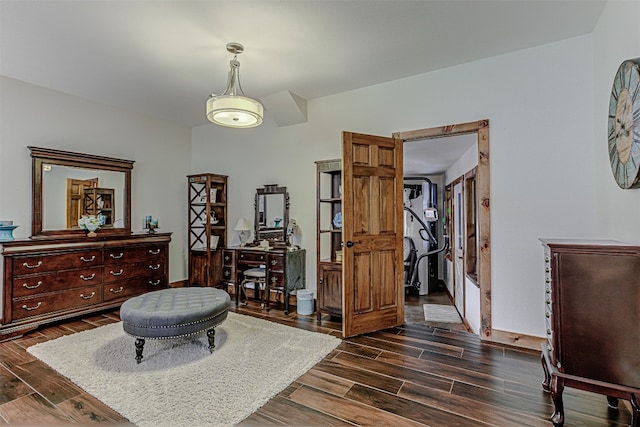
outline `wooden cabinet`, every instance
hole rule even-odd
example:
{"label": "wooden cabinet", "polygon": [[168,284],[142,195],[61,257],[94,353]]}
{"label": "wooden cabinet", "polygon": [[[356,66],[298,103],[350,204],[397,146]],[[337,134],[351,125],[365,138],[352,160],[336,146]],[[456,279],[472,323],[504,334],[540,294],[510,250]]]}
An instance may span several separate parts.
{"label": "wooden cabinet", "polygon": [[84,214],[89,215],[101,216],[104,225],[113,225],[115,213],[114,203],[115,205],[114,193],[114,189],[108,188],[86,188],[84,191]]}
{"label": "wooden cabinet", "polygon": [[144,234],[124,236],[30,240],[18,240],[2,243],[3,266],[4,272],[2,314],[0,322],[0,340],[19,335],[42,324],[119,306],[126,299],[142,293],[168,287],[168,245],[170,241],[170,233],[152,235]]}
{"label": "wooden cabinet", "polygon": [[327,313],[333,316],[342,316],[342,310],[342,234],[341,159],[316,161],[317,175],[317,270],[317,296],[318,300],[317,317],[320,322],[323,313]]}
{"label": "wooden cabinet", "polygon": [[227,231],[227,176],[207,173],[188,176],[188,237],[189,259],[189,286],[218,286],[222,284],[222,248],[226,247]]}
{"label": "wooden cabinet", "polygon": [[572,387],[606,395],[611,406],[617,406],[618,398],[630,400],[633,408],[632,426],[640,427],[640,310],[640,248],[615,241],[557,240],[541,239],[544,246],[547,341],[543,346],[542,364],[545,376],[543,388],[551,393],[555,408],[552,421],[555,426],[563,426],[564,414],[562,395],[564,387]]}

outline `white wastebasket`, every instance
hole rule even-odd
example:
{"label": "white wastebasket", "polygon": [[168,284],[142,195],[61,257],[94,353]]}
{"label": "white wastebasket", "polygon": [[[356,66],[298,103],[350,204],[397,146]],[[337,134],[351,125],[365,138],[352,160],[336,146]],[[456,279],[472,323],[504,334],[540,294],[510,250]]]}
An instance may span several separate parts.
{"label": "white wastebasket", "polygon": [[312,290],[301,289],[296,292],[297,302],[297,313],[301,315],[311,315],[314,310],[314,294]]}

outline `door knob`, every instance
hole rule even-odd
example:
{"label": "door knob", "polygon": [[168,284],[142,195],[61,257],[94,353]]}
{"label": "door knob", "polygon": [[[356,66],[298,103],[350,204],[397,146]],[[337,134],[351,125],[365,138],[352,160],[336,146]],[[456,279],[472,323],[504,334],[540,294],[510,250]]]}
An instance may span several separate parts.
{"label": "door knob", "polygon": [[351,247],[355,244],[355,243],[351,241],[347,241],[346,244],[346,246],[350,248]]}

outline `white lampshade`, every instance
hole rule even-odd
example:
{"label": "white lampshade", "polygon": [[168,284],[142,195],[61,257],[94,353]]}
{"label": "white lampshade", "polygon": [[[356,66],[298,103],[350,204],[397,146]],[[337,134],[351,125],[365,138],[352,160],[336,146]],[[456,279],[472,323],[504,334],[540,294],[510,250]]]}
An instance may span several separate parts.
{"label": "white lampshade", "polygon": [[227,95],[211,96],[207,101],[207,118],[212,122],[219,125],[238,128],[248,128],[258,126],[263,122],[263,107],[261,103],[248,97]]}
{"label": "white lampshade", "polygon": [[237,223],[234,228],[234,231],[250,231],[251,227],[247,220],[244,218],[239,218],[238,222]]}

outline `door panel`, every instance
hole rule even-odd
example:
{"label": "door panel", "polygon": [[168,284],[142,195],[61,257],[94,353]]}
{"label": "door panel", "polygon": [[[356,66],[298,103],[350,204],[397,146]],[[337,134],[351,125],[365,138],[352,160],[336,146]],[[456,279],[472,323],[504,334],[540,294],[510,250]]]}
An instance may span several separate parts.
{"label": "door panel", "polygon": [[454,197],[453,201],[454,205],[454,225],[455,229],[454,236],[454,266],[455,270],[454,275],[454,303],[456,308],[463,318],[465,314],[464,307],[464,271],[463,267],[464,239],[463,199],[462,195],[463,191],[463,186],[461,182],[454,185]]}
{"label": "door panel", "polygon": [[403,192],[402,155],[402,141],[398,139],[343,132],[343,172],[342,176],[343,200],[343,336],[347,337],[400,325],[404,320],[403,246],[402,236],[403,228],[402,204]]}

